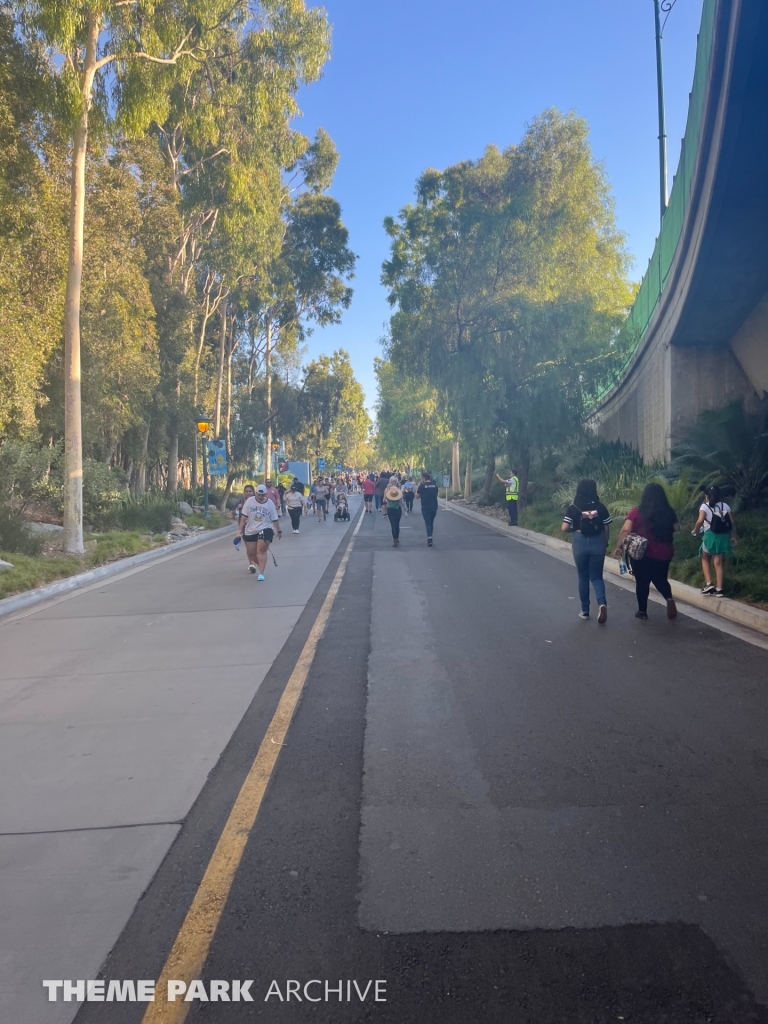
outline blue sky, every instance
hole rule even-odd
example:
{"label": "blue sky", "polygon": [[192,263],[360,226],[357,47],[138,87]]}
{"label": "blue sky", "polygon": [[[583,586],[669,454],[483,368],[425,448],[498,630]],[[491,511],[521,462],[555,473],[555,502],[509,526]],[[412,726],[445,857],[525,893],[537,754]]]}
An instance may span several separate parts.
{"label": "blue sky", "polygon": [[[324,4],[333,28],[333,54],[321,81],[303,90],[299,98],[304,115],[296,125],[307,134],[326,127],[341,153],[332,193],[341,203],[352,249],[359,255],[353,303],[339,326],[316,331],[309,340],[309,356],[346,347],[372,410],[375,399],[373,364],[390,310],[378,279],[389,248],[381,221],[413,199],[415,180],[423,170],[479,157],[490,142],[503,148],[519,140],[528,121],[547,106],[576,111],[589,121],[594,157],[603,162],[614,194],[618,227],[625,233],[639,279],[652,252],[658,228],[658,165],[653,0],[473,0],[327,0]],[[663,35],[671,184],[685,123],[703,0],[677,0]]]}

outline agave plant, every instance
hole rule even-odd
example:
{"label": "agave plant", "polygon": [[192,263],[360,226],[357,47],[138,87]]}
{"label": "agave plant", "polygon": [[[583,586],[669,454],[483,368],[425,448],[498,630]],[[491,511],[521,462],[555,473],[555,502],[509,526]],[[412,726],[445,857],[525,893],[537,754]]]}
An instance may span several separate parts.
{"label": "agave plant", "polygon": [[671,470],[689,469],[695,479],[702,487],[713,484],[729,495],[735,510],[760,506],[768,491],[768,417],[747,414],[741,402],[736,401],[720,410],[706,411],[700,415],[695,425],[681,442],[673,448]]}

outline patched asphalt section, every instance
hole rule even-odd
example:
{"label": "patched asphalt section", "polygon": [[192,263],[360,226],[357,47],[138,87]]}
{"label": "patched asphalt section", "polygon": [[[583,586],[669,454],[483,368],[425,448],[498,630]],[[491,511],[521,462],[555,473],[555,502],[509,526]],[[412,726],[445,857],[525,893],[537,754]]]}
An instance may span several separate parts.
{"label": "patched asphalt section", "polygon": [[[728,966],[710,939],[695,925],[675,924],[586,929],[388,934],[363,931],[358,924],[360,810],[361,806],[374,550],[384,551],[392,542],[370,516],[357,538],[331,617],[235,881],[203,973],[203,979],[253,979],[253,1003],[193,1004],[188,1020],[233,1023],[246,1020],[287,1021],[471,1024],[606,1024],[620,1020],[652,1024],[767,1024],[768,1013],[753,1003],[737,973]],[[234,797],[258,747],[279,696],[337,564],[335,560],[218,765],[148,893],[141,902],[101,976],[112,978],[156,978],[178,929]],[[369,979],[385,979],[387,1002],[297,1002],[264,1001],[273,980],[285,995],[288,980],[320,979],[334,986],[355,978],[362,989]],[[144,1008],[136,1004],[88,1004],[76,1022],[139,1022]],[[442,517],[438,544],[462,543],[457,531]],[[393,672],[415,669],[398,661],[398,637],[392,637]]]}

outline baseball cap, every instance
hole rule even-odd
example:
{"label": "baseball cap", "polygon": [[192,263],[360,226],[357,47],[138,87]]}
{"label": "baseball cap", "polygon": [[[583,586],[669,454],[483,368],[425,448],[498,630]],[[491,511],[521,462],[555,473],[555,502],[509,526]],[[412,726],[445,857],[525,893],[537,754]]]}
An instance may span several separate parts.
{"label": "baseball cap", "polygon": [[267,492],[267,487],[263,484],[259,484],[256,489],[257,493],[264,494],[268,493]]}

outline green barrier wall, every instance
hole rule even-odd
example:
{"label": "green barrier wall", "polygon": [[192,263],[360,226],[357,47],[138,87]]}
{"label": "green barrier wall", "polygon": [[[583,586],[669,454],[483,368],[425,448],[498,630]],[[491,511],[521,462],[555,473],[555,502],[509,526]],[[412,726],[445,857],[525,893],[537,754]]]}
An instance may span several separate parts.
{"label": "green barrier wall", "polygon": [[594,410],[625,375],[644,337],[662,294],[677,250],[689,201],[695,162],[701,133],[710,60],[713,49],[716,0],[704,0],[701,26],[699,32],[693,85],[689,101],[689,110],[679,163],[674,179],[669,201],[648,267],[627,320],[626,327],[635,341],[616,379],[605,384],[592,401],[590,412]]}

